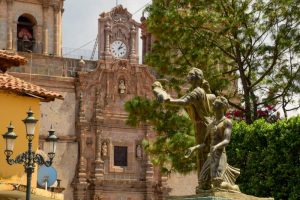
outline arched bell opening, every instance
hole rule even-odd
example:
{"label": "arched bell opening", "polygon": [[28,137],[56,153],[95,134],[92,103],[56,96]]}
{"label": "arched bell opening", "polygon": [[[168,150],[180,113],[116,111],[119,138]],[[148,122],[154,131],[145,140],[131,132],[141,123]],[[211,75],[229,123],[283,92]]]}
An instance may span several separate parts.
{"label": "arched bell opening", "polygon": [[34,52],[36,40],[35,36],[36,34],[36,24],[37,24],[36,20],[32,15],[28,14],[23,14],[18,18],[17,29],[17,50],[20,51],[30,52]]}

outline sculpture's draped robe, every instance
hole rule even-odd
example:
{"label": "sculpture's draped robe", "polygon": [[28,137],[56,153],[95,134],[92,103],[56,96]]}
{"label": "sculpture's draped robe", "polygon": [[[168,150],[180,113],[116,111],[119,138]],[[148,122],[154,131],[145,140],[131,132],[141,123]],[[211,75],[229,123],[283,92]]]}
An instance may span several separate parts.
{"label": "sculpture's draped robe", "polygon": [[[240,170],[231,166],[227,163],[227,159],[225,147],[221,147],[223,148],[219,148],[214,152],[209,153],[207,159],[204,164],[200,173],[200,182],[206,183],[211,181],[209,179],[220,178],[224,181],[232,185],[235,185],[236,178],[240,175]],[[219,122],[216,126],[216,130],[212,131],[211,132],[211,146],[217,145],[218,143],[222,142],[225,138],[225,124],[228,119],[224,119],[226,120]]]}
{"label": "sculpture's draped robe", "polygon": [[[208,124],[210,124],[212,115],[211,102],[206,93],[201,87],[196,87],[196,88],[182,97],[180,99],[187,103],[185,103],[185,108],[191,119],[194,123],[196,144],[200,144],[204,143],[204,139],[207,131]],[[198,177],[200,172],[209,151],[209,147],[205,147],[202,151],[197,151],[197,158],[198,166],[197,164],[198,170]]]}

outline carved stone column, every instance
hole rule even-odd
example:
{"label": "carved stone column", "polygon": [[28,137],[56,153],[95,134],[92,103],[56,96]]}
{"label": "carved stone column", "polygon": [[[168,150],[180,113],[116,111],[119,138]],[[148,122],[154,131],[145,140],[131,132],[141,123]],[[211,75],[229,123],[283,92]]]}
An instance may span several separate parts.
{"label": "carved stone column", "polygon": [[43,6],[43,28],[42,32],[43,38],[42,49],[42,53],[46,55],[48,54],[48,20],[47,20],[49,12],[49,5],[48,3],[44,3]]}
{"label": "carved stone column", "polygon": [[57,29],[58,33],[58,54],[56,55],[60,56],[62,55],[62,51],[61,53],[62,49],[62,16],[63,8],[62,10],[63,5],[60,5],[60,7],[58,15],[58,31]]}
{"label": "carved stone column", "polygon": [[74,189],[74,200],[85,200],[86,198],[86,192],[88,184],[87,181],[87,174],[86,170],[87,166],[87,162],[84,156],[84,151],[86,144],[86,134],[88,130],[87,127],[87,121],[85,117],[83,105],[82,100],[82,94],[80,94],[79,103],[79,123],[77,124],[79,131],[79,135],[78,139],[79,145],[79,162],[77,166],[77,169],[76,176],[73,183]]}
{"label": "carved stone column", "polygon": [[96,152],[95,169],[95,177],[96,181],[99,181],[103,179],[104,174],[104,163],[101,157],[101,139],[101,130],[99,129],[97,129],[96,134]]}
{"label": "carved stone column", "polygon": [[136,44],[136,34],[137,34],[135,25],[134,24],[131,28],[130,33],[130,44],[131,42],[130,47],[131,47],[130,52],[130,61],[136,63],[134,62],[139,62],[137,61],[136,48],[135,50]]}
{"label": "carved stone column", "polygon": [[154,200],[154,170],[153,165],[150,160],[150,159],[149,155],[147,158],[146,165],[146,200]]}
{"label": "carved stone column", "polygon": [[110,40],[111,30],[111,26],[108,21],[105,25],[105,54],[104,52],[105,56],[105,59],[107,59],[111,58],[110,45]]}
{"label": "carved stone column", "polygon": [[13,17],[12,12],[13,0],[6,0],[7,4],[7,49],[12,50],[13,48]]}

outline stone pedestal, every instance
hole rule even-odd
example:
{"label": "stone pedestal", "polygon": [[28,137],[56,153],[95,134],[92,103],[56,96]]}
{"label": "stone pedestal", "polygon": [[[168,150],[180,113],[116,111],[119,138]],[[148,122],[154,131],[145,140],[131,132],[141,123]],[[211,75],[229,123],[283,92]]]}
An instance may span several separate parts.
{"label": "stone pedestal", "polygon": [[169,197],[166,199],[171,200],[274,200],[274,198],[262,198],[248,195],[241,193],[234,192],[216,191],[204,191],[199,194],[190,196],[177,196]]}

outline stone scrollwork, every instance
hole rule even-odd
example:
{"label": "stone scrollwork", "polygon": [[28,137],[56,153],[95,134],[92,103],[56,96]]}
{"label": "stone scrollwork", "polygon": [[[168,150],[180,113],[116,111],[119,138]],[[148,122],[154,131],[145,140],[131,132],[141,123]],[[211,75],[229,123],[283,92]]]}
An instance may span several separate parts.
{"label": "stone scrollwork", "polygon": [[117,23],[124,23],[128,21],[130,17],[126,8],[124,8],[120,5],[116,7],[113,10],[111,15],[114,22]]}

